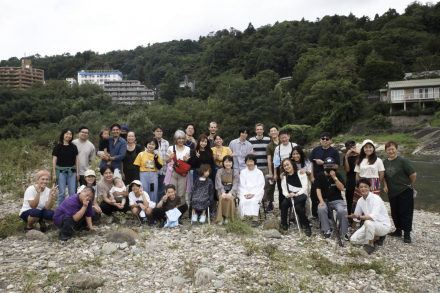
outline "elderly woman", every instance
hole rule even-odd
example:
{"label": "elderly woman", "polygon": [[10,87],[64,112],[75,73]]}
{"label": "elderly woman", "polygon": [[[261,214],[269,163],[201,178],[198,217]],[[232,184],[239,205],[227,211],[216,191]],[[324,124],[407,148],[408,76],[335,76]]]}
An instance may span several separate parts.
{"label": "elderly woman", "polygon": [[385,146],[386,151],[389,156],[389,158],[383,161],[385,169],[384,186],[384,191],[388,194],[393,222],[396,228],[395,232],[388,234],[391,236],[401,238],[403,230],[404,232],[404,243],[411,243],[410,233],[412,229],[415,191],[413,187],[417,174],[408,160],[397,155],[398,146],[395,142],[389,141]]}
{"label": "elderly woman", "polygon": [[[102,211],[105,215],[110,216],[112,213],[117,211],[122,212],[127,212],[129,209],[129,201],[127,200],[125,201],[125,205],[121,207],[120,204],[110,200],[109,193],[113,186],[114,173],[115,169],[112,165],[105,165],[100,168],[101,179],[97,185],[97,190],[98,196],[102,197],[102,201],[100,207]],[[122,192],[115,191],[113,196],[117,196],[121,195],[128,198],[128,191]]]}
{"label": "elderly woman", "polygon": [[44,221],[52,221],[54,214],[52,210],[53,202],[53,196],[56,192],[57,186],[54,185],[51,190],[47,187],[50,181],[50,175],[47,171],[41,170],[36,174],[36,183],[33,183],[32,186],[28,187],[25,193],[23,205],[19,215],[27,224],[24,231],[28,231],[34,229],[33,226],[36,222],[39,222],[41,232],[46,232],[47,229]]}
{"label": "elderly woman", "polygon": [[241,217],[246,216],[252,216],[252,226],[254,227],[258,226],[259,204],[263,197],[264,193],[265,178],[261,170],[256,167],[256,156],[252,154],[248,154],[245,158],[245,161],[247,168],[241,171],[240,175],[239,192],[239,210]]}
{"label": "elderly woman", "polygon": [[175,162],[176,164],[178,159],[184,162],[188,162],[190,155],[190,148],[184,145],[186,138],[185,133],[181,130],[177,130],[174,135],[174,140],[175,144],[169,147],[167,152],[166,163],[168,164],[168,168],[166,176],[164,182],[166,185],[171,184],[176,187],[176,193],[182,201],[181,205],[182,204],[186,203],[185,194],[187,190],[188,173],[186,174],[180,174],[174,170]]}
{"label": "elderly woman", "polygon": [[234,221],[236,212],[235,207],[235,199],[238,194],[239,183],[240,179],[240,175],[238,171],[233,169],[233,159],[231,155],[226,155],[223,159],[223,168],[217,171],[216,180],[216,188],[218,196],[219,202],[217,211],[216,216],[214,221],[217,223],[222,223],[222,220],[225,224],[228,222],[228,218],[230,218]]}

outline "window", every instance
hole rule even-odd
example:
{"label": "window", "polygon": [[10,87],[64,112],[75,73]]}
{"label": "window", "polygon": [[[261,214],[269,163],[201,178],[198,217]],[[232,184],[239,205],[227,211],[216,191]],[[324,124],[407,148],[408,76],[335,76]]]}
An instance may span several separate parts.
{"label": "window", "polygon": [[434,88],[434,99],[439,99],[439,96],[440,88]]}
{"label": "window", "polygon": [[391,90],[391,101],[404,100],[404,90]]}
{"label": "window", "polygon": [[434,89],[432,88],[418,88],[420,89],[415,89],[415,98],[422,99],[430,99],[434,98]]}

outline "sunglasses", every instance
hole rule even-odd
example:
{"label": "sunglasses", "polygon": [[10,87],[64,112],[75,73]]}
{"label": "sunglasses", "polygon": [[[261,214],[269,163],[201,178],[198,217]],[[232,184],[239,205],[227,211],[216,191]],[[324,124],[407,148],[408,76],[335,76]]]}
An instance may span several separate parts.
{"label": "sunglasses", "polygon": [[329,138],[322,137],[321,140],[328,141],[331,139]]}

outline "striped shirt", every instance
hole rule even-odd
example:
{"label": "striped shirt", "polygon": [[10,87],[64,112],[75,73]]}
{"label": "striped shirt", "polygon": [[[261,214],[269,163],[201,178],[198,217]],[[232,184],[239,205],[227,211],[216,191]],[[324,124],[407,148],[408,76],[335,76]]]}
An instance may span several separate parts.
{"label": "striped shirt", "polygon": [[267,157],[266,152],[267,145],[272,141],[269,137],[264,137],[261,139],[257,139],[257,137],[253,137],[249,139],[249,140],[253,147],[254,152],[255,150],[255,155],[257,159],[257,168],[260,169],[267,169],[268,167]]}

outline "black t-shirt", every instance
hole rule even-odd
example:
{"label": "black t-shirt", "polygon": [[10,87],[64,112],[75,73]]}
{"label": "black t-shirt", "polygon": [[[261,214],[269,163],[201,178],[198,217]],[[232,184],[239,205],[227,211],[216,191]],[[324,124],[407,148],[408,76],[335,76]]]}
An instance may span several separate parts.
{"label": "black t-shirt", "polygon": [[334,159],[335,163],[335,164],[340,165],[340,158],[338,150],[333,147],[328,147],[330,148],[324,150],[322,146],[316,146],[312,151],[309,156],[309,160],[313,166],[313,176],[315,176],[316,177],[319,173],[324,171],[324,166],[322,165],[318,165],[314,159],[320,159],[324,161],[327,157],[330,157]]}
{"label": "black t-shirt", "polygon": [[[356,160],[357,160],[357,156],[350,156],[347,158],[350,170],[349,172],[346,172],[347,181],[350,180],[355,180],[356,176],[356,172],[354,172]],[[343,161],[343,166],[345,166],[345,157],[347,156],[344,156]]]}
{"label": "black t-shirt", "polygon": [[[287,184],[298,188],[301,188],[302,186],[301,182],[298,176],[298,173],[294,173],[293,175],[286,175],[286,178]],[[289,192],[292,192],[290,189]]]}
{"label": "black t-shirt", "polygon": [[[341,192],[336,186],[335,182],[331,176],[327,176],[326,177],[325,172],[320,172],[315,179],[315,183],[317,188],[321,190],[321,192],[323,199],[327,199],[330,201],[339,200],[343,200]],[[341,174],[337,172],[336,171],[336,176],[341,183],[345,186],[345,182]]]}
{"label": "black t-shirt", "polygon": [[99,146],[99,151],[104,151],[104,149],[107,149],[107,152],[110,153],[109,146],[109,140],[107,139],[100,139]]}
{"label": "black t-shirt", "polygon": [[197,157],[196,152],[195,150],[191,150],[190,153],[190,158],[188,161],[192,168],[200,168],[201,165],[206,164],[210,165],[211,167],[212,168],[213,168],[214,162],[214,157],[208,155],[207,151],[199,151],[200,157]]}
{"label": "black t-shirt", "polygon": [[[52,154],[53,156],[57,157],[57,161],[56,165],[60,166],[61,167],[68,167],[75,166],[76,164],[76,156],[78,155],[78,151],[76,145],[73,144],[65,145],[58,143],[54,148]],[[77,169],[72,169],[75,170]]]}

